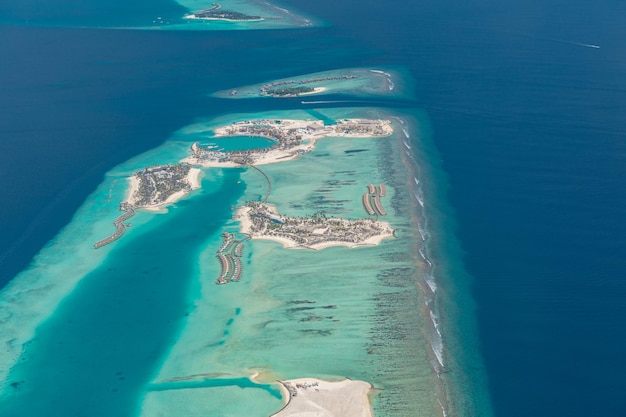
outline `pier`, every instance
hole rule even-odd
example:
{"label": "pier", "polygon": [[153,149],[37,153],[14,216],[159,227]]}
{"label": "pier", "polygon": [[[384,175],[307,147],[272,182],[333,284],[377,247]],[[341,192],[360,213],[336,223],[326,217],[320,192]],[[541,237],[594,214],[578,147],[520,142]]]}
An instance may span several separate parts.
{"label": "pier", "polygon": [[386,196],[386,189],[384,184],[375,187],[372,183],[367,186],[368,192],[364,193],[362,198],[362,202],[365,209],[368,215],[374,215],[381,216],[387,214],[382,205],[381,199],[379,198]]}
{"label": "pier", "polygon": [[242,273],[242,264],[241,257],[244,246],[243,242],[249,238],[249,237],[239,240],[236,239],[234,234],[226,233],[226,232],[222,234],[224,240],[217,252],[217,257],[221,266],[221,273],[215,282],[219,285],[228,283],[232,281],[239,281]]}
{"label": "pier", "polygon": [[120,210],[125,212],[117,218],[114,222],[116,229],[115,233],[108,237],[97,242],[93,245],[96,250],[101,247],[109,244],[115,241],[121,237],[125,233],[127,226],[124,222],[131,218],[131,217],[135,215],[135,211],[133,207],[125,203],[120,203]]}

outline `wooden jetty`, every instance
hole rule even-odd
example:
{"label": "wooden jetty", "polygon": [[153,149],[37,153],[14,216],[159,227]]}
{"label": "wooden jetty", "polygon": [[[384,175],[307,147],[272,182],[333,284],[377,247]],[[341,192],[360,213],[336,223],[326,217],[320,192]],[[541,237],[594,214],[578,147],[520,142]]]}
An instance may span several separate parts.
{"label": "wooden jetty", "polygon": [[386,196],[386,189],[384,184],[375,187],[372,183],[367,186],[368,192],[364,193],[362,198],[362,202],[365,209],[368,215],[375,215],[379,216],[387,214],[382,205],[380,198]]}
{"label": "wooden jetty", "polygon": [[124,222],[131,218],[131,217],[135,215],[135,211],[133,207],[127,204],[124,203],[120,204],[120,210],[125,212],[117,218],[114,222],[116,229],[114,234],[101,240],[97,242],[93,245],[96,250],[101,247],[109,244],[115,241],[121,237],[125,233],[127,226]]}
{"label": "wooden jetty", "polygon": [[247,236],[245,239],[237,240],[234,234],[226,233],[222,234],[224,240],[217,252],[217,257],[221,266],[221,272],[215,282],[219,285],[228,283],[232,281],[239,281],[242,273],[243,268],[241,258],[244,245],[241,243],[249,238]]}

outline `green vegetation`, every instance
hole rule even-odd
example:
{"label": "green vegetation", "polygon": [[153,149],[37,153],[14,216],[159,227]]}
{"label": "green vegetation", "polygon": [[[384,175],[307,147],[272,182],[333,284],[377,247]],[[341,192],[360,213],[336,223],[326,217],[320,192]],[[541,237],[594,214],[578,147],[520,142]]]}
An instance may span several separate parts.
{"label": "green vegetation", "polygon": [[155,205],[162,203],[173,194],[180,191],[187,191],[191,189],[191,185],[187,179],[191,166],[187,164],[174,164],[170,165],[148,167],[134,174],[139,181],[138,190],[133,196],[135,206],[139,207]]}
{"label": "green vegetation", "polygon": [[201,11],[194,14],[196,18],[205,19],[230,20],[242,21],[253,20],[258,20],[262,19],[261,16],[254,16],[246,15],[240,12],[228,11],[218,10],[220,11]]}
{"label": "green vegetation", "polygon": [[304,86],[298,86],[296,87],[288,87],[272,89],[266,91],[267,94],[275,96],[296,96],[302,94],[313,92],[315,88]]}

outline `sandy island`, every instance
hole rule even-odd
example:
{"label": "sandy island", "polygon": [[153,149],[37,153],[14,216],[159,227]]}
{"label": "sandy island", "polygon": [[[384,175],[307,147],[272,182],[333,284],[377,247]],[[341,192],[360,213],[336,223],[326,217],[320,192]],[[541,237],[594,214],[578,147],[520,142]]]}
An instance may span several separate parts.
{"label": "sandy island", "polygon": [[393,134],[393,129],[389,120],[351,119],[343,119],[332,125],[324,125],[322,120],[266,119],[239,122],[215,129],[215,137],[260,136],[276,141],[271,148],[227,152],[203,148],[197,142],[192,145],[192,155],[180,162],[207,167],[235,167],[243,165],[262,165],[280,162],[293,159],[314,149],[316,141],[324,137],[342,137],[361,138],[384,137]]}
{"label": "sandy island", "polygon": [[[256,209],[249,206],[239,207],[236,212],[234,218],[240,221],[240,233],[248,235],[251,239],[268,240],[277,242],[287,249],[306,249],[319,250],[330,247],[341,246],[352,248],[378,245],[382,240],[394,237],[393,230],[388,222],[370,219],[352,220],[334,218],[330,219],[319,219],[318,223],[311,219],[297,219],[279,215],[275,207],[269,204],[249,203],[261,206],[264,211],[261,216]],[[296,223],[289,226],[289,230],[282,233],[269,234],[268,229],[265,225],[277,221],[283,223]],[[254,222],[252,216],[256,216]]]}
{"label": "sandy island", "polygon": [[303,96],[308,95],[312,95],[319,94],[327,90],[327,87],[313,87],[313,91],[303,92],[299,92],[288,94],[276,94],[268,93],[264,95],[269,96],[275,98],[290,98]]}
{"label": "sandy island", "polygon": [[176,191],[163,201],[155,204],[145,205],[137,205],[137,199],[140,182],[139,178],[135,175],[128,177],[129,185],[124,202],[135,208],[151,211],[160,211],[167,206],[181,199],[191,191],[200,188],[200,182],[202,170],[197,168],[191,168],[186,176],[186,180],[189,185],[189,189]]}
{"label": "sandy island", "polygon": [[280,381],[283,394],[287,404],[278,412],[270,417],[374,417],[369,400],[368,394],[372,388],[371,384],[363,381],[346,379],[338,382],[331,382],[313,378],[304,378]]}

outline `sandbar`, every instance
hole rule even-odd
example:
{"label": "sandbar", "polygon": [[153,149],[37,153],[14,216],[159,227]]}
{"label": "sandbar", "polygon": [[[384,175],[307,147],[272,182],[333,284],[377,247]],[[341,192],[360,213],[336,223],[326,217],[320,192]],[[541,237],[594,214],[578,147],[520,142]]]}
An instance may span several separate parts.
{"label": "sandbar", "polygon": [[374,417],[368,395],[373,387],[369,382],[347,379],[336,382],[331,382],[313,378],[304,378],[283,381],[279,381],[287,404],[278,412],[270,417]]}

